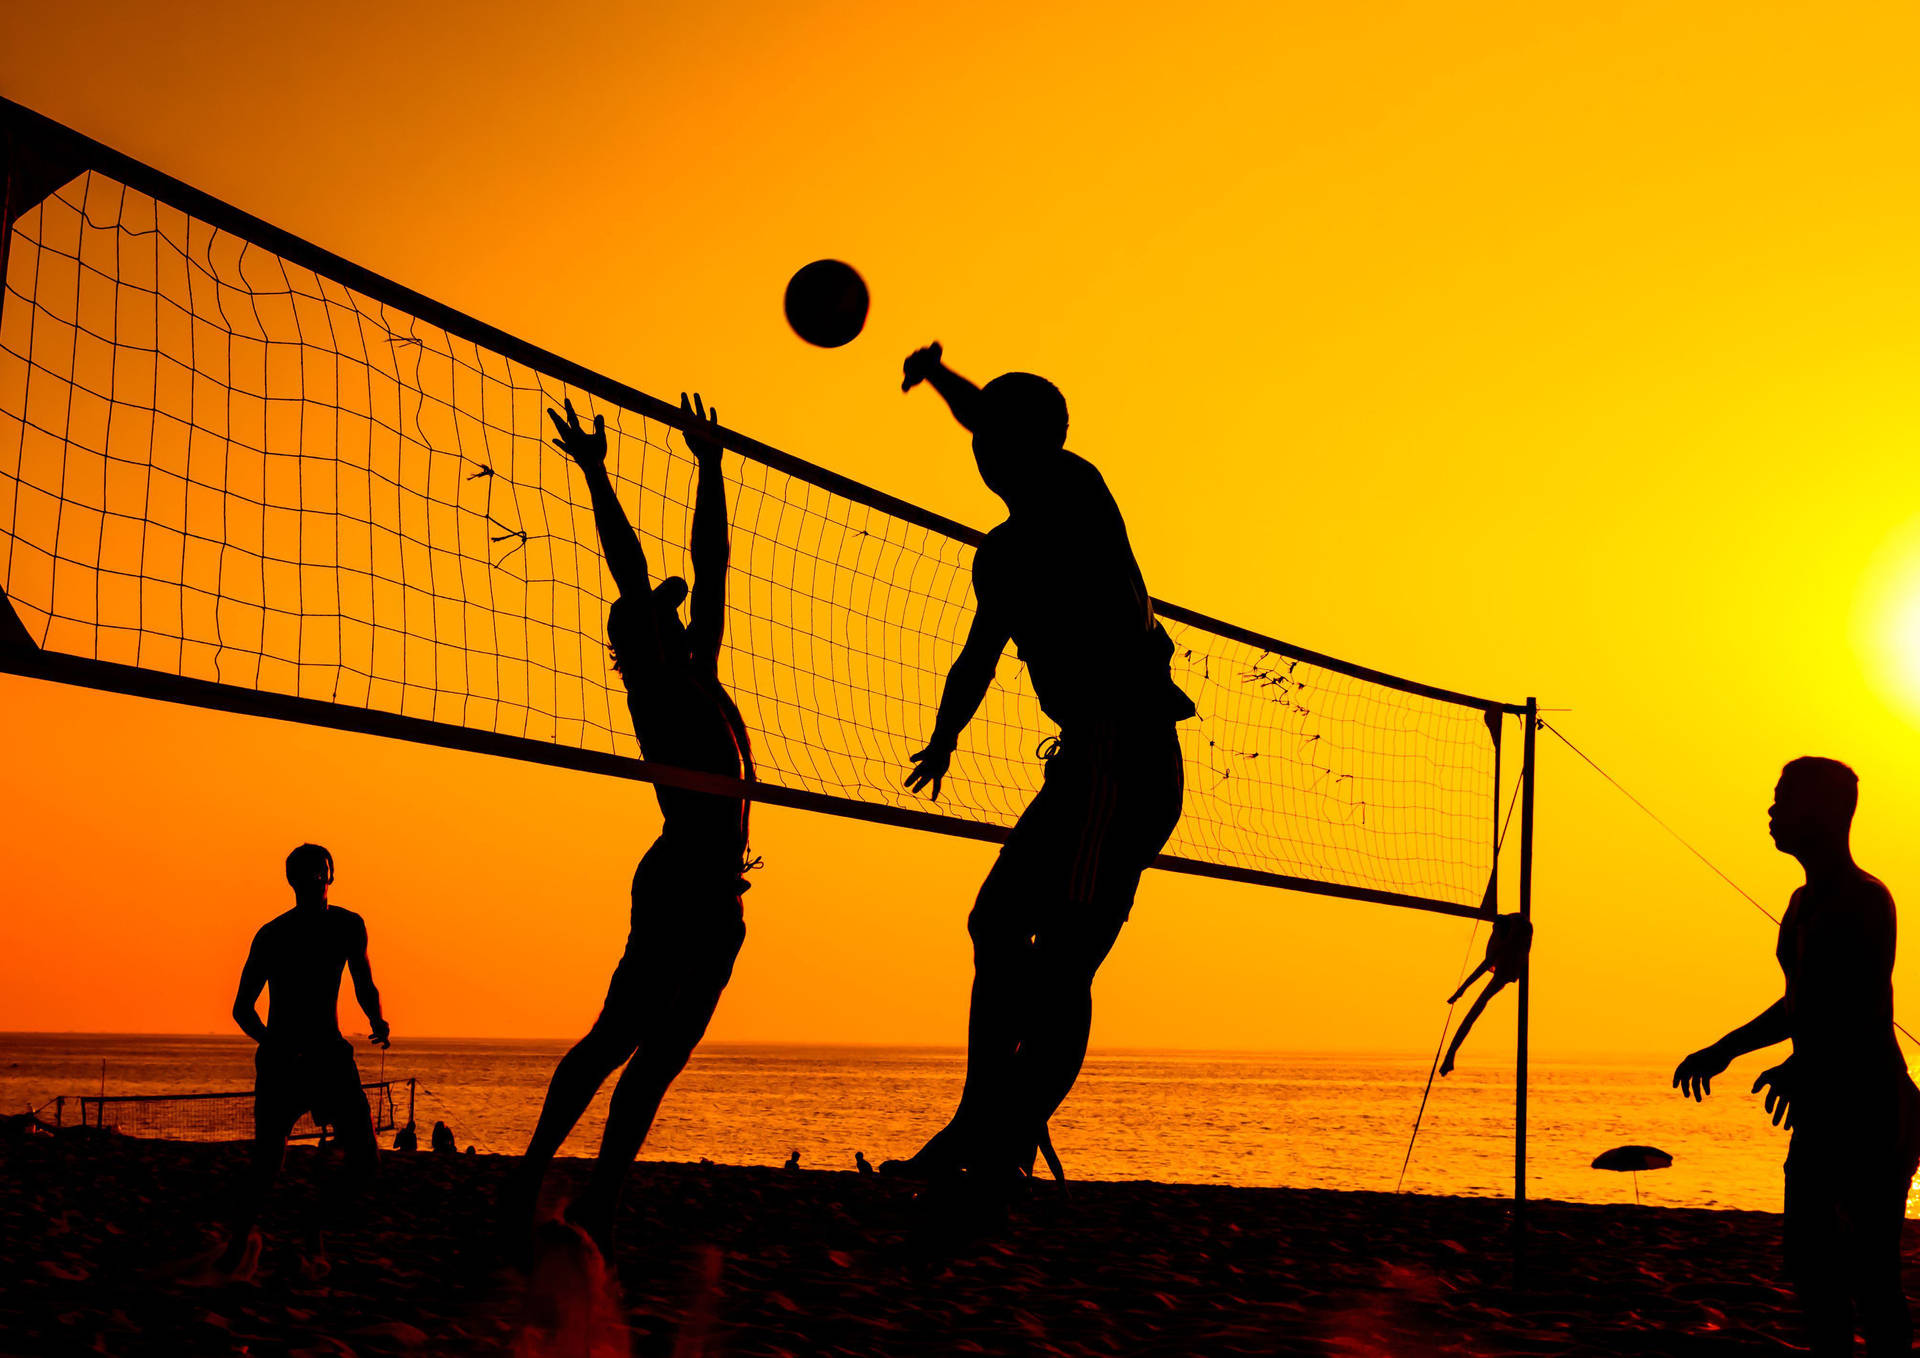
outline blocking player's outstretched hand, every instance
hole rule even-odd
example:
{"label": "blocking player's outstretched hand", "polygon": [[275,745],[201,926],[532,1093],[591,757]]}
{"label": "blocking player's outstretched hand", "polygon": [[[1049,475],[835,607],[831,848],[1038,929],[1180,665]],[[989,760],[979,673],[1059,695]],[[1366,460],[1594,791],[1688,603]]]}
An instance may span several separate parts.
{"label": "blocking player's outstretched hand", "polygon": [[904,785],[909,791],[916,791],[931,786],[930,798],[937,802],[943,780],[949,770],[952,753],[951,747],[940,745],[932,745],[910,757],[916,766],[906,779]]}
{"label": "blocking player's outstretched hand", "polygon": [[719,441],[709,432],[708,427],[717,428],[717,408],[708,409],[703,407],[700,395],[695,392],[690,401],[687,393],[682,392],[680,408],[688,423],[681,432],[689,451],[698,461],[704,462],[720,456],[723,450]]}
{"label": "blocking player's outstretched hand", "polygon": [[560,414],[551,408],[547,411],[560,436],[550,440],[584,469],[593,466],[604,465],[607,455],[604,416],[595,415],[593,429],[589,432],[581,423],[570,401],[564,402],[566,416],[564,421]]}
{"label": "blocking player's outstretched hand", "polygon": [[386,1049],[390,1046],[390,1025],[384,1020],[378,1020],[372,1026],[372,1030],[369,1036],[369,1044]]}
{"label": "blocking player's outstretched hand", "polygon": [[942,366],[943,350],[941,344],[937,341],[911,353],[904,362],[903,371],[902,392],[908,392],[921,382],[931,377]]}

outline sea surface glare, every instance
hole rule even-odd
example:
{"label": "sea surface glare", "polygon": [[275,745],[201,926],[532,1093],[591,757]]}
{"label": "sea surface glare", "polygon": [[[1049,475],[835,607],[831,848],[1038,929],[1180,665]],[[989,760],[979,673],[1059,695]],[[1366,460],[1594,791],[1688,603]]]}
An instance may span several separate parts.
{"label": "sea surface glare", "polygon": [[[1080,1081],[1051,1126],[1069,1178],[1392,1191],[1399,1174],[1432,1056],[1105,1050],[1090,1055]],[[964,1077],[964,1052],[948,1048],[754,1045],[704,1044],[669,1093],[643,1154],[644,1159],[780,1166],[797,1149],[803,1169],[852,1170],[857,1149],[874,1163],[913,1152],[955,1106]],[[1638,1175],[1640,1198],[1648,1204],[1779,1210],[1787,1135],[1771,1126],[1738,1070],[1729,1071],[1704,1105],[1684,1100],[1670,1086],[1672,1063],[1624,1060],[1532,1063],[1529,1123],[1529,1194],[1585,1202],[1632,1202],[1632,1177],[1588,1168],[1595,1155],[1618,1144],[1651,1144],[1674,1155],[1673,1169]],[[107,1094],[144,1094],[251,1089],[253,1044],[241,1037],[0,1034],[0,1113],[21,1113],[65,1094],[67,1122],[78,1121],[78,1095],[99,1093],[104,1062]],[[564,1040],[408,1039],[385,1055],[385,1078],[417,1081],[416,1118],[423,1150],[435,1120],[446,1120],[462,1149],[518,1154],[532,1129]],[[1470,1050],[1460,1069],[1435,1083],[1404,1185],[1418,1193],[1506,1196],[1513,1186],[1512,1066],[1482,1062]],[[604,1123],[610,1079],[563,1151],[593,1155]],[[361,1040],[356,1045],[363,1080],[382,1078],[382,1055]],[[406,1119],[406,1090],[395,1091],[399,1118]]]}

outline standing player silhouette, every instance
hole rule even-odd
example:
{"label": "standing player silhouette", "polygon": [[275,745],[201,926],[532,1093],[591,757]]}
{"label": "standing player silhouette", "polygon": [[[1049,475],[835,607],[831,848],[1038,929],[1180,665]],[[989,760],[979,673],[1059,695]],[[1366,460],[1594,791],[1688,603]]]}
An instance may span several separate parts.
{"label": "standing player silhouette", "polygon": [[1849,834],[1859,791],[1854,771],[1836,760],[1803,756],[1784,766],[1769,814],[1770,834],[1779,850],[1797,859],[1807,875],[1780,921],[1776,958],[1784,974],[1784,995],[1760,1015],[1679,1063],[1672,1084],[1697,1102],[1734,1058],[1785,1041],[1793,1044],[1789,1059],[1759,1075],[1752,1091],[1766,1088],[1765,1109],[1793,1133],[1785,1163],[1784,1248],[1786,1266],[1801,1304],[1811,1350],[1816,1356],[1853,1353],[1856,1318],[1870,1356],[1911,1353],[1912,1325],[1902,1282],[1902,1240],[1908,1191],[1920,1159],[1920,1092],[1910,1077],[1895,1035],[1892,975],[1896,952],[1896,911],[1889,890],[1853,860]]}
{"label": "standing player silhouette", "polygon": [[[250,1272],[249,1254],[258,1257],[257,1215],[281,1168],[288,1136],[303,1113],[334,1128],[350,1178],[349,1194],[329,1194],[328,1202],[354,1201],[362,1197],[378,1166],[377,1144],[352,1047],[338,1028],[338,992],[343,971],[351,974],[355,995],[370,1023],[370,1041],[386,1049],[391,1037],[369,963],[367,927],[359,914],[329,903],[335,863],[325,847],[305,843],[288,854],[284,870],[296,904],[257,931],[242,972],[232,1013],[241,1030],[257,1042],[253,1156],[219,1265],[224,1272]],[[264,989],[270,996],[268,1019],[262,1023],[256,1007]]]}
{"label": "standing player silhouette", "polygon": [[[586,1193],[567,1208],[566,1216],[608,1248],[619,1194],[666,1091],[704,1034],[746,935],[741,905],[748,830],[747,800],[654,784],[664,827],[634,872],[630,937],[595,1024],[559,1063],[525,1156],[503,1200],[503,1229],[525,1238],[546,1167],[607,1077],[624,1063]],[[699,467],[690,545],[694,576],[688,625],[678,615],[689,586],[676,576],[652,587],[643,547],[621,507],[605,465],[607,446],[602,416],[588,432],[567,402],[565,418],[548,411],[560,436],[552,441],[572,458],[586,478],[605,558],[619,594],[608,615],[608,637],[643,754],[650,762],[735,779],[753,778],[748,735],[737,707],[718,679],[729,550],[721,445],[706,429],[718,416],[683,394],[684,438]]]}
{"label": "standing player silhouette", "polygon": [[969,1169],[999,1194],[1031,1163],[1047,1123],[1078,1077],[1090,1036],[1092,980],[1128,916],[1141,875],[1173,830],[1183,803],[1183,766],[1174,725],[1196,710],[1168,673],[1174,643],[1157,622],[1118,507],[1096,468],[1064,448],[1069,414],[1055,386],[1031,373],[1008,373],[979,388],[944,365],[936,343],[905,360],[903,391],[928,381],[970,434],[981,479],[1007,504],[1008,516],[981,544],[972,567],[976,612],[968,637],[948,676],[934,731],[905,784],[937,799],[959,736],[980,706],[1009,639],[1017,646],[1043,710],[1061,729],[1046,761],[1045,782],[1003,847],[968,920],[975,954],[965,1090],[951,1122],[909,1161],[890,1163],[891,1172],[938,1176]]}

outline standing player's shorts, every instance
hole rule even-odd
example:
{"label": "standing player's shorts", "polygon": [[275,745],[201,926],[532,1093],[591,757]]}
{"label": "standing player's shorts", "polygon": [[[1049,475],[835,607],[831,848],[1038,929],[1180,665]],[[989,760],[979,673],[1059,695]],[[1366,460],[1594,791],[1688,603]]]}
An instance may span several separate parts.
{"label": "standing player's shorts", "polygon": [[670,828],[657,839],[637,867],[632,884],[630,933],[626,949],[613,975],[600,1021],[643,1025],[655,1014],[681,1014],[689,1001],[706,1001],[708,1013],[728,983],[746,934],[741,897],[748,885],[742,876],[742,856],[738,846],[714,846],[695,836],[677,834]]}
{"label": "standing player's shorts", "polygon": [[980,893],[971,927],[977,939],[983,931],[1029,938],[1055,922],[1085,921],[1117,929],[1129,916],[1140,877],[1165,844],[1179,818],[1184,794],[1184,768],[1176,731],[1170,723],[1144,726],[1103,725],[1061,735],[1055,753],[1046,761],[1044,785],[1013,829]]}
{"label": "standing player's shorts", "polygon": [[1785,1165],[1784,1238],[1788,1272],[1798,1279],[1830,1272],[1863,1273],[1890,1260],[1897,1267],[1908,1192],[1920,1161],[1920,1091],[1903,1071],[1893,1082],[1862,1077],[1851,1091],[1843,1087],[1823,1097],[1804,1097],[1794,1103],[1794,1128]]}
{"label": "standing player's shorts", "polygon": [[364,1123],[370,1127],[370,1114],[351,1044],[343,1037],[336,1035],[306,1042],[268,1041],[256,1050],[256,1109],[270,1120],[281,1119],[290,1127],[302,1114],[311,1114],[314,1122],[349,1131]]}

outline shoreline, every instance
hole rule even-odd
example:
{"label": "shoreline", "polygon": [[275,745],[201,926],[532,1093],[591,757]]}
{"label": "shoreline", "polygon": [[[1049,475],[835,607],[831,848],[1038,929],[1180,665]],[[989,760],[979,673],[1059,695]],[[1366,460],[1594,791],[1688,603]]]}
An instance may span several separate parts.
{"label": "shoreline", "polygon": [[[648,1162],[637,1164],[621,1215],[615,1263],[624,1293],[603,1351],[640,1356],[972,1353],[1633,1354],[1775,1352],[1795,1335],[1795,1309],[1778,1267],[1779,1215],[1747,1210],[1532,1202],[1517,1283],[1507,1200],[1356,1191],[1118,1182],[1037,1183],[1000,1234],[973,1249],[932,1256],[912,1248],[913,1186],[850,1172]],[[302,1224],[322,1193],[330,1156],[296,1147],[263,1223],[269,1238],[255,1281],[193,1289],[168,1276],[168,1267],[218,1243],[212,1226],[249,1148],[69,1133],[54,1138],[11,1127],[0,1137],[0,1324],[9,1353],[508,1353],[528,1346],[529,1286],[494,1269],[489,1243],[493,1192],[516,1156],[387,1154],[367,1218],[330,1236],[331,1274],[321,1281],[302,1275]],[[548,1196],[560,1200],[585,1178],[586,1160],[558,1162]]]}

